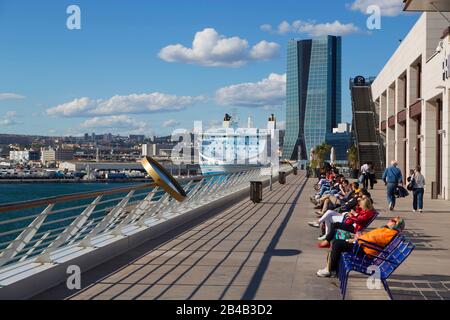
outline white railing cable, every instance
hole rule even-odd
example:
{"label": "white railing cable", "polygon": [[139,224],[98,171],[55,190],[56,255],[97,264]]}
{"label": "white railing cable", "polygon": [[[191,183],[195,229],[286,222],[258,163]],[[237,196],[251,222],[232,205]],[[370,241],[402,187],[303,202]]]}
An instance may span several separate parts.
{"label": "white railing cable", "polygon": [[133,190],[128,193],[126,197],[121,200],[117,206],[113,208],[110,212],[105,215],[102,219],[89,233],[80,243],[80,246],[85,247],[93,247],[91,242],[93,237],[101,233],[107,229],[114,224],[114,223],[121,215],[126,209],[126,207],[133,196],[135,191]]}
{"label": "white railing cable", "polygon": [[36,218],[27,228],[23,230],[21,234],[13,241],[11,243],[2,253],[0,257],[0,267],[6,263],[7,263],[25,248],[29,242],[30,242],[41,226],[46,218],[46,213],[50,211],[54,205],[50,203],[44,210],[41,215]]}
{"label": "white railing cable", "polygon": [[66,242],[69,238],[73,236],[81,229],[88,219],[102,198],[102,196],[98,196],[70,225],[40,254],[37,258],[37,261],[44,263],[53,263],[52,259],[50,257],[50,253]]}

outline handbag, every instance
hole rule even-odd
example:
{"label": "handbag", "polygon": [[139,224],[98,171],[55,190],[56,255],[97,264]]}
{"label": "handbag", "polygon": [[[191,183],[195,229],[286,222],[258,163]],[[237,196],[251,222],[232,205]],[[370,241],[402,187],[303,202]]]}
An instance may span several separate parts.
{"label": "handbag", "polygon": [[336,231],[335,238],[337,240],[345,240],[352,239],[353,237],[353,236],[350,232],[339,229]]}
{"label": "handbag", "polygon": [[414,188],[416,183],[414,178],[411,178],[407,186],[407,190],[412,191],[413,191]]}

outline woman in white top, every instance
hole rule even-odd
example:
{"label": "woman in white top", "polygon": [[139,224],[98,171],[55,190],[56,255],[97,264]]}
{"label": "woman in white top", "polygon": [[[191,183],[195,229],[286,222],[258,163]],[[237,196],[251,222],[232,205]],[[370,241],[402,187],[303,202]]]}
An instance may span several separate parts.
{"label": "woman in white top", "polygon": [[423,175],[421,173],[421,167],[417,166],[415,170],[414,174],[412,178],[414,179],[413,190],[413,212],[419,211],[419,213],[423,213],[423,200],[425,184],[425,179]]}

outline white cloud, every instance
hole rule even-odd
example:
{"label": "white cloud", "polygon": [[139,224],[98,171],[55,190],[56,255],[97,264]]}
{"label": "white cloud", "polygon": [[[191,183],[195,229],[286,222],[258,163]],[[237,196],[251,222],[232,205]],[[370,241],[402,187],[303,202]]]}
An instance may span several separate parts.
{"label": "white cloud", "polygon": [[305,34],[312,37],[318,37],[328,35],[343,36],[353,34],[359,32],[359,28],[352,23],[344,24],[337,20],[331,23],[317,23],[313,21],[306,22],[299,20],[297,20],[292,23],[285,21],[281,22],[275,30],[270,24],[265,24],[260,27],[261,30],[268,32],[280,34],[294,33]]}
{"label": "white cloud", "polygon": [[255,60],[269,60],[273,58],[278,55],[279,49],[279,45],[273,42],[268,42],[264,40],[253,46],[250,52],[250,57]]}
{"label": "white cloud", "polygon": [[180,125],[180,122],[174,119],[169,119],[171,120],[168,120],[163,123],[163,127],[167,128],[170,127],[175,127]]}
{"label": "white cloud", "polygon": [[85,121],[81,123],[80,127],[85,129],[100,130],[106,130],[117,133],[123,133],[121,132],[132,133],[145,133],[150,134],[151,130],[148,125],[145,121],[141,121],[130,117],[126,115],[112,115],[114,116],[100,117],[94,117]]}
{"label": "white cloud", "polygon": [[10,118],[15,117],[17,116],[17,112],[15,111],[8,111],[7,113],[6,111],[5,117],[6,117]]}
{"label": "white cloud", "polygon": [[207,100],[205,96],[178,96],[155,92],[148,94],[132,94],[125,96],[121,96],[117,95],[105,100],[101,99],[96,100],[86,97],[81,98],[50,108],[46,110],[47,115],[53,116],[70,117],[101,116],[127,114],[139,114],[160,112],[169,111],[177,111],[185,109],[185,108]]}
{"label": "white cloud", "polygon": [[219,105],[230,106],[257,107],[272,107],[284,104],[286,91],[286,74],[282,75],[273,73],[266,78],[258,82],[252,83],[243,83],[229,86],[217,90],[215,96],[216,101]]}
{"label": "white cloud", "polygon": [[12,100],[23,99],[27,98],[25,96],[13,93],[0,93],[0,100]]}
{"label": "white cloud", "polygon": [[350,10],[359,11],[367,15],[367,8],[372,5],[376,5],[376,6],[380,7],[382,15],[387,16],[396,16],[402,13],[403,7],[403,0],[356,0],[349,6]]}
{"label": "white cloud", "polygon": [[0,125],[5,126],[12,126],[16,125],[21,124],[21,122],[16,120],[17,114],[15,111],[9,111],[5,113],[4,116],[0,117]]}
{"label": "white cloud", "polygon": [[158,56],[163,60],[169,62],[178,62],[213,67],[240,67],[252,61],[267,60],[273,59],[279,56],[280,46],[276,43],[272,42],[262,41],[250,48],[247,40],[236,37],[232,37],[228,38],[219,34],[214,28],[207,28],[196,33],[191,48],[188,48],[180,44],[170,45],[161,49]]}
{"label": "white cloud", "polygon": [[117,116],[99,117],[95,117],[85,121],[80,125],[84,128],[119,128],[140,127],[147,125],[145,122],[136,120],[125,115],[119,115]]}
{"label": "white cloud", "polygon": [[272,29],[272,25],[268,24],[264,24],[260,26],[260,29],[263,31],[268,32],[270,32],[274,31]]}

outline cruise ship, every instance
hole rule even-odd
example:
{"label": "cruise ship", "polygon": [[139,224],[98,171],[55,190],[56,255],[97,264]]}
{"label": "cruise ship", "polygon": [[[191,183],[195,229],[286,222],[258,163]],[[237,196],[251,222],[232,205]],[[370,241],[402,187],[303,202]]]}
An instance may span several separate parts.
{"label": "cruise ship", "polygon": [[268,167],[269,163],[271,146],[271,134],[274,134],[276,127],[276,120],[273,114],[269,117],[267,129],[253,128],[251,116],[248,120],[248,124],[246,128],[239,128],[237,117],[234,115],[225,114],[222,127],[211,128],[199,136],[198,151],[198,157],[201,170],[203,175],[219,174],[224,173],[232,173],[248,169],[264,167]]}

